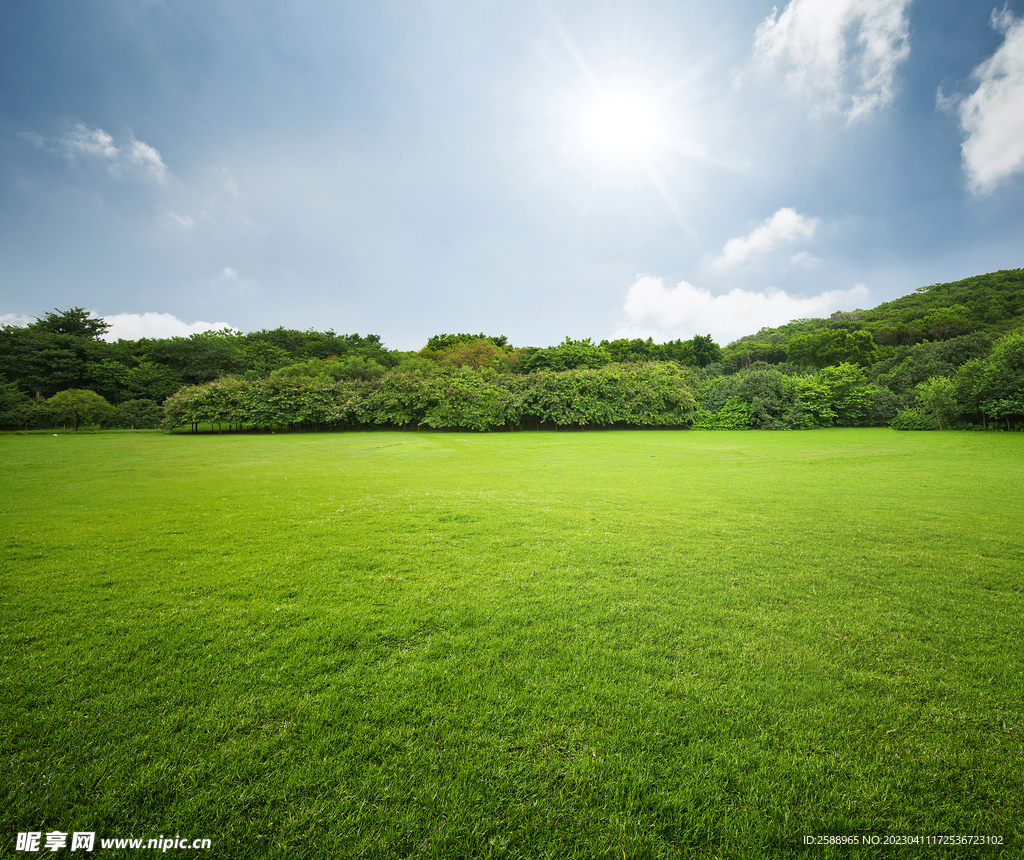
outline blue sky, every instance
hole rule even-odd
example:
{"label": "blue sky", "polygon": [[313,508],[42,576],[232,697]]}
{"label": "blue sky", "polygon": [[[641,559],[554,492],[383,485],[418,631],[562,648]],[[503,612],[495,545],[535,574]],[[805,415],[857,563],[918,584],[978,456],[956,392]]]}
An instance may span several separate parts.
{"label": "blue sky", "polygon": [[417,349],[434,333],[465,331],[507,335],[515,345],[549,345],[570,337],[650,336],[660,340],[710,333],[722,344],[769,324],[879,304],[926,285],[1024,264],[1024,0],[997,6],[971,0],[773,0],[501,3],[484,0],[321,2],[314,0],[96,0],[87,4],[36,0],[0,9],[0,322],[23,324],[53,308],[86,307],[107,318],[122,337],[165,336],[227,325],[246,331],[277,327],[380,334],[390,348]]}

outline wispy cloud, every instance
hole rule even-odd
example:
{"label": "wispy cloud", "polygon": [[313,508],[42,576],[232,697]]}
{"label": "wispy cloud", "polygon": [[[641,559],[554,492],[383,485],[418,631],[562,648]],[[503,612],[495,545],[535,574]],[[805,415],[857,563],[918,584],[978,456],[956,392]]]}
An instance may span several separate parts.
{"label": "wispy cloud", "polygon": [[168,313],[147,312],[142,314],[124,313],[104,316],[105,321],[112,327],[104,336],[104,340],[112,342],[119,339],[136,340],[143,338],[167,338],[179,336],[186,336],[207,331],[219,331],[225,328],[235,328],[228,323],[199,321],[189,324]]}
{"label": "wispy cloud", "polygon": [[187,230],[191,229],[195,224],[195,220],[192,216],[186,215],[181,215],[172,210],[168,210],[167,214],[170,219],[181,228]]}
{"label": "wispy cloud", "polygon": [[911,0],[792,0],[780,14],[776,9],[758,27],[755,38],[755,60],[770,68],[785,71],[787,82],[792,89],[816,101],[819,108],[827,112],[842,112],[850,122],[862,118],[891,102],[895,95],[895,71],[910,53],[908,11]]}
{"label": "wispy cloud", "polygon": [[135,138],[133,133],[126,147],[125,152],[126,157],[129,162],[139,167],[156,181],[162,184],[166,181],[167,168],[162,160],[159,152],[153,147]]}
{"label": "wispy cloud", "polygon": [[853,307],[863,303],[869,294],[864,285],[857,285],[849,290],[833,290],[809,297],[793,296],[781,290],[770,288],[759,293],[737,288],[723,295],[713,295],[707,290],[682,282],[671,288],[666,287],[661,277],[642,276],[628,290],[623,307],[624,319],[616,331],[615,337],[653,337],[657,342],[679,338],[687,339],[697,334],[711,333],[719,343],[727,343],[765,327],[775,327],[795,319],[824,317],[843,307]]}
{"label": "wispy cloud", "polygon": [[[780,209],[759,225],[748,235],[731,239],[726,242],[721,253],[712,259],[710,264],[714,269],[723,270],[740,268],[766,256],[779,247],[802,239],[809,240],[813,237],[819,223],[816,218],[810,218],[800,215],[794,208],[785,207]],[[799,258],[803,259],[801,254],[791,259],[796,264]]]}
{"label": "wispy cloud", "polygon": [[90,129],[82,123],[77,123],[73,129],[64,135],[61,142],[66,152],[70,154],[83,154],[99,158],[116,159],[120,152],[113,144],[113,138],[101,129]]}
{"label": "wispy cloud", "polygon": [[[101,128],[91,129],[83,123],[78,123],[57,141],[58,149],[70,158],[94,160],[107,165],[108,169],[115,175],[121,175],[124,170],[139,173],[160,184],[166,184],[168,169],[157,149],[135,138],[130,132],[128,141],[121,147],[116,146],[113,137]],[[34,133],[24,133],[24,137],[39,147],[46,139]]]}
{"label": "wispy cloud", "polygon": [[[962,148],[962,159],[973,193],[989,193],[1000,183],[1024,169],[1024,18],[1017,18],[1005,8],[992,12],[992,26],[1005,34],[1004,41],[995,54],[975,69],[972,76],[978,81],[977,90],[957,104],[961,126],[966,135]],[[940,91],[939,104],[946,102]]]}

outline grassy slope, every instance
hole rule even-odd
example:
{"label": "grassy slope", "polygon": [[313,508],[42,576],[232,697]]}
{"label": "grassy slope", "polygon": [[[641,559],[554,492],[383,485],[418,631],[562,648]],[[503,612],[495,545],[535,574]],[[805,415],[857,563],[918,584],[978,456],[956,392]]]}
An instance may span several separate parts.
{"label": "grassy slope", "polygon": [[[953,282],[933,285],[863,311],[849,327],[854,330],[865,328],[876,336],[886,329],[899,329],[916,324],[921,332],[927,333],[931,324],[928,320],[929,315],[946,310],[955,310],[954,316],[965,324],[957,328],[967,331],[985,331],[995,336],[1024,327],[1024,269],[998,271]],[[775,328],[765,328],[756,333],[745,336],[727,346],[724,353],[725,357],[744,352],[759,343],[766,351],[772,344],[781,347],[790,336],[819,332],[831,327],[830,319],[799,319]]]}
{"label": "grassy slope", "polygon": [[1022,845],[1022,725],[1024,438],[1019,434],[902,434],[884,430],[830,430],[799,433],[378,434],[176,437],[157,434],[0,436],[3,553],[0,668],[4,841],[20,830],[93,830],[104,836],[178,834],[213,838],[216,857],[495,856],[564,857],[789,856],[804,833],[1000,833]]}

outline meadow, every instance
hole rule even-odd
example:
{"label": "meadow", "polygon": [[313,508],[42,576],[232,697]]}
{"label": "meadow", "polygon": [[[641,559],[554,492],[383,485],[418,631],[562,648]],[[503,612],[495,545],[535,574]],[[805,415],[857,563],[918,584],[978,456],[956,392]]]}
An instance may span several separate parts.
{"label": "meadow", "polygon": [[[236,858],[636,858],[850,856],[846,847],[805,844],[805,837],[984,835],[1001,837],[1002,846],[918,849],[927,856],[1020,856],[1024,846],[1024,592],[1024,434],[833,429],[798,432],[613,432],[242,434],[86,433],[0,434],[0,714],[2,854],[22,831],[95,831],[98,857],[138,857],[139,851],[98,848],[100,835],[209,837],[211,850],[168,854]],[[906,846],[857,850],[856,856],[905,856]]]}

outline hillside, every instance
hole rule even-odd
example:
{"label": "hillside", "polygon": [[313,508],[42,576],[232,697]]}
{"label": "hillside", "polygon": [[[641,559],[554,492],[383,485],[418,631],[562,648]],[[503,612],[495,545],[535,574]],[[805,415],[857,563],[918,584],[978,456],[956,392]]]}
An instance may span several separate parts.
{"label": "hillside", "polygon": [[867,310],[838,311],[829,318],[795,320],[783,326],[763,329],[729,344],[722,352],[726,365],[759,360],[777,364],[790,358],[788,346],[798,337],[819,336],[826,332],[843,329],[849,332],[865,331],[870,333],[875,344],[880,347],[907,346],[928,341],[938,341],[982,331],[993,336],[1024,328],[1024,269],[1011,269],[975,276],[958,281],[922,287],[910,294]]}

